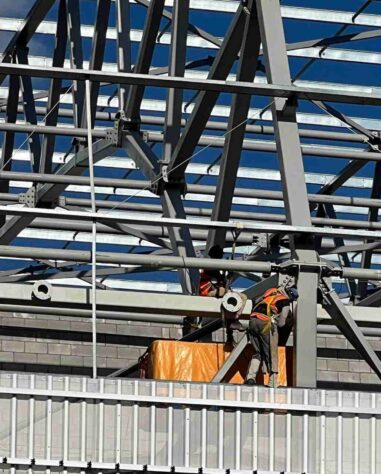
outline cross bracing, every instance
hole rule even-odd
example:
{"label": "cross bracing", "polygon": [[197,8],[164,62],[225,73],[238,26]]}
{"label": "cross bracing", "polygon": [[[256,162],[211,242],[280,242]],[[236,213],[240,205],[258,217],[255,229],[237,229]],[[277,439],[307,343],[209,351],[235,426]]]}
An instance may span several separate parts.
{"label": "cross bracing", "polygon": [[[9,283],[40,281],[47,270],[54,287],[61,279],[69,288],[91,283],[99,301],[107,288],[148,290],[158,270],[162,292],[182,292],[200,302],[196,297],[199,264],[179,265],[172,255],[187,263],[202,256],[215,243],[221,244],[229,256],[233,242],[238,244],[234,259],[252,261],[237,273],[236,285],[243,291],[270,272],[296,273],[301,296],[299,305],[304,317],[297,335],[296,383],[303,386],[315,386],[317,291],[323,296],[325,309],[378,373],[379,367],[357,328],[347,320],[379,284],[381,225],[377,220],[381,203],[378,172],[381,159],[378,112],[381,101],[381,89],[372,72],[380,64],[381,10],[379,2],[366,2],[366,6],[338,3],[329,9],[304,7],[303,2],[282,2],[277,0],[217,1],[192,0],[183,2],[155,0],[79,2],[65,0],[33,2],[23,18],[9,18],[0,5],[0,43],[2,47],[0,70],[0,129],[2,133],[0,183],[0,254]],[[62,253],[60,262],[47,248],[64,248],[97,242],[97,251],[84,260]],[[352,308],[350,314],[328,290],[327,277],[334,284],[345,281],[349,291],[339,293]],[[137,263],[118,275],[118,253],[122,265],[126,254]],[[258,234],[267,234],[270,248],[264,250],[254,243]],[[128,278],[133,273],[143,275],[140,286]],[[161,262],[153,265],[142,257],[148,254]],[[113,266],[107,266],[106,254],[112,249]],[[33,247],[46,247],[45,255],[33,253]],[[97,314],[96,300],[85,310]],[[78,280],[77,263],[87,275]],[[267,262],[270,266],[256,267],[255,262]]]}

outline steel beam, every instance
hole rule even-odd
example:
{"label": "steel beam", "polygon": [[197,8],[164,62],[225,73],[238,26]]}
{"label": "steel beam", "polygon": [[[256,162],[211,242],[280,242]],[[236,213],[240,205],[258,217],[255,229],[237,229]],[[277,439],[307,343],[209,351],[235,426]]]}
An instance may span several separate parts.
{"label": "steel beam", "polygon": [[[220,166],[219,180],[218,181],[212,215],[212,220],[219,221],[229,221],[237,174],[241,156],[241,151],[244,138],[247,119],[251,101],[251,97],[242,95],[234,95],[233,98],[227,130],[225,137],[225,144]],[[247,3],[247,7],[250,12],[246,19],[240,57],[237,74],[237,80],[245,82],[253,82],[256,72],[258,64],[258,58],[261,41],[259,29],[258,18],[255,1],[251,0]],[[217,245],[224,247],[226,234],[224,230],[210,230],[207,243],[207,249]]]}
{"label": "steel beam", "polygon": [[[89,67],[92,70],[101,70],[102,68],[106,43],[106,35],[108,27],[109,17],[111,4],[111,0],[98,0],[97,5],[94,35],[92,43],[92,47],[90,56]],[[91,129],[94,126],[100,83],[95,81],[91,83]],[[82,117],[81,126],[85,128],[87,123],[85,110],[84,108]]]}
{"label": "steel beam", "polygon": [[[75,0],[66,0],[67,8],[67,16],[68,20],[67,24],[70,50],[70,59],[71,67],[79,70],[83,68],[83,56],[81,30],[81,24],[79,2]],[[75,127],[80,127],[84,109],[85,97],[85,83],[86,77],[82,80],[76,80],[79,78],[73,78],[72,92],[73,100],[74,121]]]}
{"label": "steel beam", "polygon": [[[66,53],[68,35],[67,28],[67,17],[66,0],[60,0],[58,9],[58,13],[56,33],[54,50],[53,55],[53,67],[62,67],[64,64]],[[45,126],[49,126],[56,129],[59,113],[59,109],[58,105],[62,86],[62,81],[59,79],[52,79],[50,85],[46,110]],[[53,134],[48,136],[44,134],[43,139],[38,171],[41,173],[48,173],[52,172],[52,161],[56,140],[56,136]]]}
{"label": "steel beam", "polygon": [[[294,99],[282,99],[274,99],[271,106],[273,118],[285,203],[287,222],[295,225],[310,226],[311,220],[304,175],[303,161],[296,119],[296,103]],[[298,302],[298,316],[296,320],[294,369],[295,385],[301,387],[316,387],[317,370],[316,363],[317,348],[316,343],[316,313],[318,274],[313,272],[300,271],[298,278],[298,290],[300,296]],[[267,79],[269,84],[278,83],[289,85],[291,81],[280,8],[279,0],[257,0],[259,22],[266,66]],[[304,261],[311,263],[318,262],[317,254],[313,249],[313,243],[311,239],[303,240],[297,237],[290,243],[294,243],[296,255]]]}
{"label": "steel beam", "polygon": [[[376,163],[374,171],[373,184],[371,194],[371,199],[377,199],[381,197],[381,163]],[[370,248],[369,250],[365,250],[362,254],[361,268],[370,268],[372,259],[372,251]],[[366,298],[367,292],[367,282],[359,282],[358,286],[358,290],[357,297],[361,299]],[[374,222],[378,221],[378,211],[370,207],[368,214],[368,222]],[[367,240],[364,244],[372,243],[372,241]]]}
{"label": "steel beam", "polygon": [[[33,95],[33,90],[32,81],[30,76],[20,76],[21,84],[21,88],[23,99],[24,114],[26,122],[34,126],[37,126],[37,117],[35,107],[35,101]],[[39,135],[36,131],[28,135],[28,144],[30,151],[32,168],[35,172],[39,170],[39,162],[41,154],[41,144]],[[16,51],[17,60],[19,64],[28,65],[28,48],[24,47],[19,47]]]}
{"label": "steel beam", "polygon": [[159,172],[159,167],[158,158],[146,142],[141,137],[140,133],[134,131],[130,131],[124,135],[122,141],[122,146],[127,150],[129,157],[131,157],[147,179],[154,180]]}
{"label": "steel beam", "polygon": [[[146,19],[143,31],[143,36],[141,41],[136,63],[134,69],[134,75],[148,74],[150,68],[156,41],[156,38],[159,31],[160,23],[164,6],[164,0],[151,0],[149,7],[147,11]],[[137,85],[133,84],[129,89],[126,103],[124,108],[128,119],[134,122],[139,122],[140,116],[140,107],[144,92],[144,85]]]}
{"label": "steel beam", "polygon": [[[47,14],[48,12],[55,2],[55,0],[36,0],[27,15],[22,27],[18,29],[4,49],[1,61],[4,62],[11,62],[15,47],[26,47],[32,37],[40,24]],[[4,80],[6,76],[0,75],[0,85]]]}
{"label": "steel beam", "polygon": [[[132,68],[131,63],[131,51],[130,28],[130,1],[116,0],[115,5],[116,12],[117,48],[117,68],[118,72],[131,72]],[[127,86],[120,84],[118,86],[119,110],[123,110],[128,91]]]}
{"label": "steel beam", "polygon": [[[11,242],[19,233],[23,229],[28,226],[34,217],[31,215],[26,215],[24,216],[16,216],[5,224],[3,226],[0,230],[0,243],[3,244]],[[87,149],[83,149],[83,150],[73,155],[72,159],[68,161],[58,170],[57,174],[64,174],[76,176],[82,174],[83,170],[88,164],[88,153]],[[67,187],[65,184],[46,184],[37,190],[37,200],[40,202],[44,202],[51,203],[55,201],[63,190]],[[96,141],[93,145],[94,160],[98,161],[108,155],[109,155],[113,148],[112,142],[106,139]]]}
{"label": "steel beam", "polygon": [[[299,234],[304,238],[315,235],[332,236],[340,236],[352,238],[359,238],[381,240],[381,232],[377,231],[356,230],[336,228],[335,229],[312,226],[306,226],[284,225],[264,222],[260,223],[246,221],[232,222],[227,223],[223,222],[203,220],[195,220],[162,218],[160,219],[151,219],[149,223],[156,226],[185,227],[200,229],[217,228],[226,229],[235,232],[256,232],[292,234]],[[102,219],[105,222],[112,222],[116,219],[125,224],[147,224],[147,217],[138,215],[130,216],[121,215],[115,216],[109,213],[99,213],[95,214],[90,212],[72,211],[60,212],[56,210],[33,208],[25,208],[0,206],[0,214],[4,214],[24,217],[30,219],[38,217],[43,218],[55,216],[56,219],[71,220],[80,220],[87,221],[93,219],[98,220]],[[58,190],[53,187],[49,195],[52,196]]]}
{"label": "steel beam", "polygon": [[[191,115],[186,125],[173,153],[172,160],[168,170],[171,175],[172,179],[181,179],[184,175],[186,167],[198,143],[199,139],[219,96],[219,91],[207,91],[202,87],[195,104]],[[241,46],[245,21],[245,16],[242,5],[239,5],[236,13],[227,31],[223,42],[213,62],[208,74],[208,80],[225,79],[229,73]]]}
{"label": "steel beam", "polygon": [[[177,227],[168,227],[168,232],[171,242],[172,248],[175,254],[181,258],[190,257],[195,257],[195,252],[189,228],[187,226],[183,227]],[[160,199],[162,204],[164,216],[174,220],[179,219],[186,219],[184,208],[182,203],[180,191],[175,188],[169,189],[165,187],[160,195]],[[198,294],[199,272],[194,269],[190,271],[183,269],[179,273],[181,285],[185,294]]]}
{"label": "steel beam", "polygon": [[[189,4],[189,0],[175,0],[173,9],[172,26],[171,43],[169,63],[169,76],[184,76],[185,71],[186,51],[186,44],[187,34],[185,34],[188,28]],[[180,89],[175,89],[169,88],[167,95],[167,100],[164,129],[164,137],[163,158],[165,163],[169,163],[175,146],[180,136],[181,126],[183,91]]]}
{"label": "steel beam", "polygon": [[[0,68],[0,74],[11,75],[27,75],[42,78],[60,78],[69,80],[102,82],[112,84],[130,84],[138,87],[153,86],[151,87],[175,88],[197,90],[212,94],[225,93],[255,95],[271,97],[281,97],[285,99],[320,100],[329,102],[346,103],[362,105],[381,105],[381,94],[369,93],[360,93],[339,89],[334,91],[317,88],[274,83],[267,84],[255,83],[244,83],[214,79],[210,77],[204,81],[192,78],[170,77],[133,73],[121,73],[117,74],[110,72],[78,69],[52,68],[47,69],[43,67],[9,64],[1,63]],[[211,72],[215,69],[212,65]],[[210,117],[210,111],[206,116]],[[240,21],[238,25],[242,28]],[[218,74],[218,78],[223,75]],[[235,40],[233,44],[235,49]],[[222,76],[227,76],[227,73]]]}
{"label": "steel beam", "polygon": [[[20,82],[17,76],[10,77],[9,88],[9,92],[5,116],[5,120],[10,123],[14,123],[17,119],[17,105],[20,86]],[[15,140],[14,132],[10,131],[5,132],[2,144],[1,154],[0,169],[7,171],[11,169],[12,165],[12,159],[14,148],[14,138]],[[9,193],[9,179],[5,179],[0,181],[0,193]],[[0,226],[5,225],[5,216],[0,216]]]}
{"label": "steel beam", "polygon": [[335,322],[340,328],[347,339],[375,372],[381,380],[381,361],[370,344],[366,339],[361,331],[334,290],[330,289],[328,280],[324,278],[323,281],[324,282],[323,295],[324,307]]}
{"label": "steel beam", "polygon": [[225,378],[244,351],[246,347],[249,342],[248,337],[246,333],[244,333],[241,338],[237,345],[236,345],[231,353],[225,361],[214,377],[213,376],[212,382],[216,383],[220,383],[224,382]]}

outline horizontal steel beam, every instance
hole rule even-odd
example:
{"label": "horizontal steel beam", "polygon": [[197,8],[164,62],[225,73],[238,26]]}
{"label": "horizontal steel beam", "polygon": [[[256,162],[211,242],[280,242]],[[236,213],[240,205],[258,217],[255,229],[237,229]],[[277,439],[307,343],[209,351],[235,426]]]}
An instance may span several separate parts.
{"label": "horizontal steel beam", "polygon": [[[89,178],[84,176],[75,176],[52,174],[33,173],[6,171],[0,171],[0,179],[15,181],[39,183],[59,183],[68,185],[85,186],[90,186]],[[329,204],[345,206],[381,208],[381,199],[377,199],[318,194],[308,194],[309,202],[319,204]],[[125,189],[149,190],[151,186],[149,181],[97,177],[94,184],[98,187],[107,187]],[[261,199],[276,200],[283,201],[283,193],[280,191],[276,191],[261,189],[241,188],[237,187],[235,190],[235,197],[257,198]],[[215,195],[215,186],[190,184],[187,187],[187,193],[198,194]],[[106,190],[95,190],[103,195]],[[359,222],[359,227],[366,223]],[[119,207],[114,201],[113,206]],[[339,223],[338,225],[347,225]]]}
{"label": "horizontal steel beam", "polygon": [[225,93],[255,95],[285,99],[294,98],[305,100],[318,100],[330,102],[348,103],[366,105],[381,105],[381,95],[365,93],[361,95],[348,91],[338,90],[333,92],[328,90],[293,86],[266,84],[259,84],[224,81],[207,79],[202,81],[179,77],[160,77],[147,74],[121,73],[110,73],[93,70],[88,70],[57,68],[53,67],[48,69],[26,65],[12,64],[0,64],[0,75],[17,75],[44,78],[59,78],[67,80],[75,80],[97,82],[105,82],[111,84],[125,84],[158,87],[211,91]]}
{"label": "horizontal steel beam", "polygon": [[[143,292],[133,291],[103,290],[97,289],[97,310],[148,314],[157,316],[159,322],[162,315],[172,316],[185,315],[195,317],[201,314],[206,317],[221,318],[221,300],[202,297],[150,292],[148,297],[142,297]],[[50,293],[50,298],[43,302],[47,309],[52,308],[90,309],[91,289],[74,287],[52,286]],[[22,283],[0,283],[0,305],[33,305],[37,308],[42,305],[42,301],[37,300],[33,295],[34,284]],[[381,317],[379,308],[346,306],[347,311],[358,324],[376,327],[381,327]],[[325,325],[331,319],[324,309],[318,304],[317,321]],[[247,317],[251,311],[252,304],[250,299],[246,304],[242,317]]]}
{"label": "horizontal steel beam", "polygon": [[[297,267],[300,263],[305,266],[305,262],[299,262],[292,260],[281,266],[270,262],[266,262],[243,260],[222,260],[206,258],[183,257],[149,254],[151,255],[102,252],[96,252],[97,264],[139,265],[151,268],[183,268],[212,269],[236,272],[254,272],[269,274],[273,272],[285,272],[287,263],[291,269]],[[0,248],[0,257],[24,259],[23,258],[40,260],[67,261],[86,263],[91,263],[91,252],[82,250],[52,249],[44,248],[13,246],[8,246],[2,245]],[[331,269],[332,274],[346,278],[381,281],[381,270],[371,269],[347,268],[335,267]],[[326,264],[322,264],[310,265],[311,271],[319,271]]]}
{"label": "horizontal steel beam", "polygon": [[243,232],[243,231],[256,233],[261,232],[290,234],[311,235],[353,237],[377,240],[381,240],[381,231],[355,230],[338,228],[334,229],[314,226],[308,227],[278,224],[274,223],[259,223],[244,221],[219,222],[207,220],[203,221],[183,219],[172,219],[168,218],[152,219],[148,220],[146,216],[113,215],[100,212],[96,213],[76,211],[64,211],[35,208],[29,208],[0,206],[0,214],[33,218],[53,217],[57,219],[101,222],[105,224],[117,221],[121,224],[136,224],[140,225],[149,223],[150,225],[172,227],[185,227],[203,229],[208,229],[212,228]]}

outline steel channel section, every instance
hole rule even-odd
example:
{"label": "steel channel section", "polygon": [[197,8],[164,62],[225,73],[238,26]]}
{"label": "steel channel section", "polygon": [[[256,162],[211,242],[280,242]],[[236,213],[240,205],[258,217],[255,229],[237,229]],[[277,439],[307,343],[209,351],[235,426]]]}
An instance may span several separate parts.
{"label": "steel channel section", "polygon": [[[370,393],[366,398],[363,393],[316,390],[312,402],[309,392],[292,389],[275,390],[262,387],[234,387],[232,391],[225,385],[208,387],[204,384],[179,383],[131,380],[100,379],[96,382],[76,377],[29,376],[3,373],[0,389],[0,404],[11,406],[11,416],[4,421],[2,434],[8,443],[4,443],[0,453],[2,469],[29,469],[31,473],[47,469],[98,472],[116,471],[125,472],[165,472],[218,474],[235,473],[269,473],[268,466],[289,474],[314,471],[313,467],[318,466],[320,472],[341,472],[345,455],[344,446],[353,454],[353,465],[359,466],[359,452],[364,441],[359,436],[359,417],[362,430],[370,433],[370,451],[361,452],[361,467],[368,472],[378,472],[379,461],[374,452],[379,436],[379,393]],[[39,437],[31,437],[41,420],[36,404],[37,400],[42,408],[42,416],[46,418],[46,428]],[[160,459],[154,447],[159,439],[165,441],[165,448],[170,457],[166,460]],[[17,449],[20,442],[20,429],[27,433],[29,442],[24,454]],[[70,442],[75,437],[83,444],[81,448],[69,454]],[[260,440],[269,430],[274,437],[269,440],[270,445],[264,448]],[[170,421],[164,430],[158,421],[158,411]],[[316,420],[316,440],[308,435],[313,421]],[[217,457],[202,455],[204,448],[220,453]],[[224,447],[231,445],[238,454],[232,458]],[[85,440],[96,449],[85,454]],[[235,429],[222,429],[234,418]],[[219,435],[211,438],[206,434],[213,428]],[[338,449],[328,452],[328,442],[336,445]],[[179,446],[178,440],[185,432],[185,443]],[[337,429],[328,429],[329,420]],[[91,416],[94,403],[99,408]],[[125,427],[130,429],[131,435],[126,437]],[[147,449],[145,443],[148,438],[152,444]],[[285,430],[277,431],[278,426],[286,426]],[[38,457],[38,452],[43,452],[45,457]],[[231,461],[236,469],[229,468]],[[62,434],[58,438],[58,426]],[[25,396],[30,401],[25,405]],[[245,442],[242,436],[247,431]],[[143,420],[145,429],[141,428]],[[54,439],[54,450],[51,445]]]}
{"label": "steel channel section", "polygon": [[[219,180],[218,181],[212,215],[212,220],[219,221],[229,221],[230,214],[241,154],[242,145],[244,140],[246,123],[251,101],[251,96],[234,95],[232,101],[228,126],[225,138],[225,144],[220,166]],[[237,81],[253,82],[257,70],[259,50],[261,41],[256,8],[255,1],[251,0],[247,6],[250,12],[246,18],[245,26],[237,75]],[[217,244],[224,248],[226,234],[224,230],[210,230],[207,243],[207,248],[210,248]]]}
{"label": "steel channel section", "polygon": [[[271,105],[285,202],[287,221],[294,225],[311,226],[311,220],[304,175],[303,161],[296,119],[296,105],[293,100],[277,99]],[[316,313],[318,274],[309,272],[301,271],[298,276],[298,286],[299,296],[296,318],[294,344],[294,381],[296,386],[303,387],[316,387],[317,368],[316,363],[317,348],[316,343]],[[291,84],[290,74],[285,43],[279,0],[257,0],[258,15],[266,65],[266,71],[269,84],[274,83]],[[316,251],[312,250],[313,242],[303,241],[297,236],[294,241],[296,255],[304,261],[311,263],[318,262]]]}

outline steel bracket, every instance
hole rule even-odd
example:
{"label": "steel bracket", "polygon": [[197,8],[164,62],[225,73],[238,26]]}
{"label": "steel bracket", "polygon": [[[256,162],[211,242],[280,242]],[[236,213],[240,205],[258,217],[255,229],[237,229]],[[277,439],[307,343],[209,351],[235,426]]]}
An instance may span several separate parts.
{"label": "steel bracket", "polygon": [[315,273],[319,275],[319,277],[342,276],[342,269],[339,267],[334,267],[330,264],[326,262],[306,262],[294,260],[290,261],[286,262],[279,265],[278,268],[279,273],[284,274],[296,275],[301,272],[306,273]]}
{"label": "steel bracket", "polygon": [[33,185],[26,193],[21,193],[19,196],[19,203],[24,204],[28,207],[31,208],[35,208],[37,204],[37,194],[36,189]]}
{"label": "steel bracket", "polygon": [[155,179],[151,182],[151,186],[150,190],[155,194],[160,196],[164,191],[166,189],[178,189],[184,197],[187,191],[187,186],[184,178],[174,179],[170,177],[169,173],[167,173],[167,165],[162,167],[161,175],[159,175],[157,179]]}
{"label": "steel bracket", "polygon": [[270,241],[269,234],[267,233],[260,233],[253,235],[253,245],[254,245],[266,250],[266,252],[269,252],[271,248],[270,247]]}

